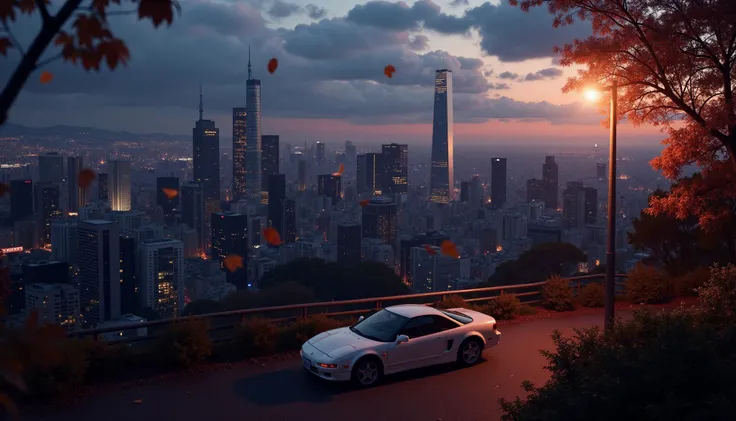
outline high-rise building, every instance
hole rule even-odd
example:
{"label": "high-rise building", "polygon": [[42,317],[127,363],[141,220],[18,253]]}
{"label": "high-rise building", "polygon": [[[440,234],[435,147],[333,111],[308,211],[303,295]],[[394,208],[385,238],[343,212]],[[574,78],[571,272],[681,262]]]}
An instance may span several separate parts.
{"label": "high-rise building", "polygon": [[353,165],[357,164],[356,163],[357,155],[357,149],[354,143],[348,140],[345,143],[345,156],[346,166],[351,170],[352,174],[355,174]]}
{"label": "high-rise building", "polygon": [[378,197],[370,200],[362,209],[362,237],[379,239],[395,248],[397,245],[398,236],[397,223],[397,211],[396,204],[392,199],[384,197]]}
{"label": "high-rise building", "polygon": [[285,174],[273,174],[269,176],[268,197],[269,197],[268,210],[268,226],[275,228],[280,234],[283,232],[283,222],[282,218],[283,212],[283,205],[282,201],[286,196],[286,179]]}
{"label": "high-rise building", "polygon": [[200,88],[199,118],[193,130],[193,176],[195,182],[201,183],[202,192],[204,201],[204,239],[202,248],[206,251],[209,247],[210,243],[209,215],[220,210],[220,173],[219,150],[219,131],[213,120],[203,120],[203,105],[201,87]]}
{"label": "high-rise building", "polygon": [[198,246],[200,253],[206,253],[206,241],[205,224],[204,219],[206,218],[205,213],[204,197],[201,184],[194,182],[184,183],[181,187],[181,216],[182,222],[197,232],[198,242]]}
{"label": "high-rise building", "polygon": [[316,150],[315,157],[317,164],[321,166],[325,163],[326,159],[325,144],[321,142],[317,142],[316,145]]}
{"label": "high-rise building", "polygon": [[80,156],[68,156],[67,161],[68,178],[67,176],[68,191],[67,212],[78,212],[80,206],[86,206],[86,188],[79,186],[78,179],[79,175],[83,169],[83,158]]}
{"label": "high-rise building", "polygon": [[261,197],[262,187],[261,174],[262,133],[261,106],[261,81],[253,78],[250,57],[250,49],[249,49],[248,72],[248,78],[246,84],[246,107],[247,111],[246,120],[246,193],[249,200],[260,201]]}
{"label": "high-rise building", "polygon": [[145,308],[151,308],[160,318],[174,318],[180,315],[184,307],[184,273],[185,269],[183,245],[182,240],[168,239],[141,241],[138,256],[138,278],[140,307]]}
{"label": "high-rise building", "polygon": [[307,187],[308,171],[308,162],[302,157],[298,162],[298,179],[299,191],[305,191]]}
{"label": "high-rise building", "polygon": [[62,183],[64,178],[63,164],[63,156],[56,152],[49,152],[38,156],[39,172],[39,182]]}
{"label": "high-rise building", "polygon": [[26,263],[22,264],[22,279],[25,284],[39,283],[58,284],[69,284],[70,279],[69,264],[65,261],[38,261],[40,262]]}
{"label": "high-rise building", "polygon": [[99,173],[97,176],[98,195],[98,199],[102,201],[109,202],[109,177],[108,173]]}
{"label": "high-rise building", "polygon": [[399,266],[399,273],[402,279],[406,282],[413,283],[412,267],[413,269],[411,249],[415,247],[422,247],[426,244],[432,246],[439,246],[449,237],[436,232],[430,232],[408,239],[400,239]]}
{"label": "high-rise building", "polygon": [[233,198],[237,200],[244,196],[246,192],[245,176],[247,137],[246,131],[247,117],[246,107],[236,107],[232,109],[233,129],[233,143],[232,147],[233,151]]}
{"label": "high-rise building", "polygon": [[467,203],[468,201],[469,203],[471,182],[469,181],[461,181],[460,192],[460,202]]}
{"label": "high-rise building", "polygon": [[51,240],[51,220],[61,216],[59,184],[54,182],[45,182],[35,184],[35,203],[36,213],[38,217],[38,222],[40,241],[42,245],[50,244]]}
{"label": "high-rise building", "polygon": [[605,163],[597,163],[596,166],[596,176],[598,180],[602,181],[607,179],[607,176],[606,171],[607,167]]}
{"label": "high-rise building", "polygon": [[435,203],[446,204],[453,200],[454,180],[454,173],[453,102],[452,72],[446,69],[436,70],[434,94],[433,126],[431,160],[430,187],[430,200]]}
{"label": "high-rise building", "polygon": [[480,208],[483,204],[484,195],[483,190],[483,185],[479,176],[474,175],[471,180],[469,198],[469,204],[474,208]]}
{"label": "high-rise building", "polygon": [[330,198],[332,205],[336,205],[341,198],[342,189],[341,186],[341,181],[342,177],[340,175],[330,174],[322,174],[318,176],[318,194]]}
{"label": "high-rise building", "polygon": [[174,210],[179,207],[180,196],[179,177],[157,177],[157,205],[162,208],[165,220],[169,223],[173,221],[175,217],[175,213]]}
{"label": "high-rise building", "polygon": [[[239,289],[247,289],[247,262],[248,258],[247,217],[245,214],[226,212],[216,213],[211,215],[212,237],[212,258],[218,260],[222,269],[225,271],[228,282],[234,284]],[[232,254],[242,258],[242,267],[231,271],[225,266],[225,259]]]}
{"label": "high-rise building", "polygon": [[547,208],[554,209],[558,209],[558,187],[559,183],[558,176],[558,167],[554,156],[546,156],[542,171],[543,177],[542,176],[544,191],[544,201]]}
{"label": "high-rise building", "polygon": [[34,210],[34,203],[33,184],[31,179],[23,179],[19,180],[10,180],[10,188],[12,192],[10,196],[11,205],[10,216],[11,221],[15,222],[33,214]]}
{"label": "high-rise building", "polygon": [[78,280],[80,291],[80,305],[83,322],[86,327],[93,327],[99,324],[120,318],[120,271],[119,230],[116,222],[100,220],[88,220],[79,222],[78,231]]}
{"label": "high-rise building", "polygon": [[268,204],[269,196],[269,176],[276,174],[279,174],[279,162],[280,156],[279,149],[280,147],[278,135],[262,135],[262,143],[261,166],[262,176],[262,203]]}
{"label": "high-rise building", "polygon": [[34,311],[38,313],[38,320],[41,325],[46,324],[50,324],[57,325],[70,330],[74,328],[79,321],[80,311],[80,296],[78,287],[68,284],[31,283],[26,286],[25,291],[25,310],[27,315]]}
{"label": "high-rise building", "polygon": [[357,165],[357,187],[358,193],[369,193],[373,195],[382,195],[384,182],[386,178],[384,168],[384,155],[376,153],[367,153],[365,154],[357,155],[356,161]]}
{"label": "high-rise building", "polygon": [[505,205],[507,197],[507,158],[491,158],[491,205],[497,209],[501,209]]}
{"label": "high-rise building", "polygon": [[354,265],[360,262],[361,258],[361,240],[362,234],[361,229],[361,225],[355,222],[346,222],[337,224],[337,262],[341,264],[350,265]]}
{"label": "high-rise building", "polygon": [[565,229],[579,229],[583,228],[588,224],[595,224],[597,219],[597,190],[591,187],[584,187],[582,182],[577,181],[567,182],[566,188],[563,193],[563,217]]}
{"label": "high-rise building", "polygon": [[138,278],[138,258],[137,260],[138,245],[136,240],[133,236],[125,235],[119,235],[120,266],[120,290],[121,314],[128,314],[135,313],[141,309],[139,295],[141,291],[139,287]]}
{"label": "high-rise building", "polygon": [[78,222],[74,220],[56,219],[51,222],[51,231],[50,238],[52,257],[55,260],[66,262],[72,264],[76,264],[78,233],[77,235]]}
{"label": "high-rise building", "polygon": [[408,192],[408,145],[392,143],[382,145],[382,151],[384,166],[385,181],[384,186],[385,192],[392,194],[404,194]]}
{"label": "high-rise building", "polygon": [[110,177],[109,196],[112,211],[131,211],[131,162],[122,160],[112,160],[108,162],[108,172]]}
{"label": "high-rise building", "polygon": [[280,233],[282,244],[290,244],[296,242],[297,238],[296,209],[296,199],[288,197],[283,199],[282,200],[282,232]]}
{"label": "high-rise building", "polygon": [[543,180],[537,179],[528,179],[526,183],[526,202],[542,202],[544,199],[544,187]]}

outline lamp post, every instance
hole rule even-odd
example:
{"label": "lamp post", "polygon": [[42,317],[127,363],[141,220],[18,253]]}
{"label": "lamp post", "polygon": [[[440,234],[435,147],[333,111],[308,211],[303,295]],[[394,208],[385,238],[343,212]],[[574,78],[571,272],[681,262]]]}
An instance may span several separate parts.
{"label": "lamp post", "polygon": [[[614,313],[615,295],[615,240],[616,218],[616,183],[617,171],[616,167],[617,135],[617,104],[618,86],[616,81],[614,80],[611,86],[605,89],[611,92],[610,105],[610,123],[609,156],[608,197],[607,209],[608,209],[606,252],[605,300],[604,319],[604,330],[609,331],[613,328],[615,317]],[[598,92],[593,90],[586,91],[586,97],[590,100],[594,100],[598,97]]]}

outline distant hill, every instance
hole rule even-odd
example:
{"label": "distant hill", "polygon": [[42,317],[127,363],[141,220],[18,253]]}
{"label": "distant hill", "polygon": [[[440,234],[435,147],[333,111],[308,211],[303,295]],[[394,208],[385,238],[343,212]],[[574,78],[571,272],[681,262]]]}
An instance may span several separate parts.
{"label": "distant hill", "polygon": [[156,133],[151,133],[143,134],[124,131],[117,131],[91,127],[81,127],[60,125],[47,127],[29,127],[12,123],[7,123],[0,127],[0,136],[35,137],[46,137],[50,136],[67,137],[84,137],[92,139],[105,140],[141,140],[149,138],[154,138],[162,140],[180,141],[187,140],[187,136]]}

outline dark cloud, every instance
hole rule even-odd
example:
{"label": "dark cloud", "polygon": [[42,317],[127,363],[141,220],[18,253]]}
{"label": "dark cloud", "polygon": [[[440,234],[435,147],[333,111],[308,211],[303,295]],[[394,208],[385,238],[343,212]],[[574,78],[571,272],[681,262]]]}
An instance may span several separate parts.
{"label": "dark cloud", "polygon": [[272,5],[268,12],[270,16],[277,19],[286,18],[291,16],[302,11],[302,9],[299,5],[292,3],[287,2],[280,0],[275,0]]}
{"label": "dark cloud", "polygon": [[453,0],[452,2],[451,0],[450,6],[455,7],[461,6],[465,6],[469,5],[469,1],[467,0]]}
{"label": "dark cloud", "polygon": [[[251,45],[254,77],[262,79],[264,116],[275,117],[336,118],[363,124],[382,124],[402,122],[426,122],[432,119],[432,91],[436,69],[447,68],[453,71],[455,94],[455,115],[458,122],[483,121],[493,118],[539,119],[559,122],[575,120],[587,115],[575,106],[560,106],[544,103],[525,103],[502,97],[493,98],[491,91],[509,89],[505,83],[489,83],[483,61],[477,58],[458,57],[444,51],[414,52],[417,46],[426,44],[426,36],[405,31],[390,31],[340,18],[328,19],[290,29],[269,29],[255,2],[208,2],[184,0],[182,16],[171,27],[154,30],[148,22],[138,22],[132,17],[116,17],[112,24],[113,31],[127,41],[132,57],[127,67],[111,72],[88,73],[75,66],[56,61],[47,69],[54,73],[54,83],[42,85],[32,77],[11,114],[11,120],[26,122],[43,112],[52,119],[59,109],[70,110],[83,121],[88,110],[99,116],[102,110],[109,110],[109,123],[127,118],[121,110],[151,110],[151,120],[181,121],[180,134],[196,115],[199,80],[204,82],[205,115],[228,115],[232,107],[245,105],[245,84],[249,45]],[[18,20],[22,40],[29,41],[39,25],[35,19]],[[271,57],[279,58],[280,68],[272,75],[266,71],[266,64]],[[0,66],[0,81],[6,81],[15,64]],[[383,66],[392,64],[398,69],[391,80],[383,75]],[[422,5],[429,16],[433,4],[425,0]],[[153,122],[122,121],[132,127]],[[217,120],[220,127],[226,127],[231,123]],[[591,123],[599,120],[594,113]]]}
{"label": "dark cloud", "polygon": [[424,35],[418,34],[411,37],[409,44],[409,48],[414,51],[422,51],[428,48],[428,37]]}
{"label": "dark cloud", "polygon": [[563,75],[563,70],[556,68],[546,68],[533,73],[529,73],[524,77],[523,81],[535,81],[542,80],[557,79]]}
{"label": "dark cloud", "polygon": [[508,71],[505,71],[498,75],[498,77],[501,79],[513,80],[518,79],[519,75],[517,73],[513,73]]}
{"label": "dark cloud", "polygon": [[326,9],[313,4],[308,4],[305,8],[306,11],[308,16],[312,19],[317,20],[321,19],[325,17],[327,13]]}

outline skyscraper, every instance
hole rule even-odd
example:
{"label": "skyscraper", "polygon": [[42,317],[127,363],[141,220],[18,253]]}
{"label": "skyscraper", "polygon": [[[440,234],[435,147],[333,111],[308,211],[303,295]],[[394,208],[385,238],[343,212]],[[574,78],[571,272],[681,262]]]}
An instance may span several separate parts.
{"label": "skyscraper", "polygon": [[308,163],[303,157],[298,160],[298,183],[299,191],[305,191],[307,187],[308,169]]}
{"label": "skyscraper", "polygon": [[131,211],[131,162],[122,160],[112,160],[108,162],[108,171],[110,178],[109,194],[111,209],[114,211]]}
{"label": "skyscraper", "polygon": [[142,291],[139,286],[137,275],[139,270],[137,262],[137,257],[138,245],[134,237],[126,235],[119,235],[119,241],[120,263],[120,288],[121,314],[127,314],[134,313],[141,309],[139,296]]}
{"label": "skyscraper", "polygon": [[34,200],[32,179],[23,179],[19,180],[10,180],[10,186],[12,193],[10,196],[11,203],[10,218],[14,222],[22,219],[33,214],[34,210],[33,206]]}
{"label": "skyscraper", "polygon": [[501,209],[505,205],[507,196],[507,158],[491,158],[491,203],[494,208]]}
{"label": "skyscraper", "polygon": [[36,213],[38,217],[38,224],[41,243],[43,245],[51,243],[51,223],[52,219],[61,216],[59,184],[54,182],[42,182],[35,185],[35,203]]}
{"label": "skyscraper", "polygon": [[471,182],[469,181],[461,181],[460,196],[460,202],[466,203],[469,202],[470,194],[470,190]]}
{"label": "skyscraper", "polygon": [[205,212],[203,233],[204,241],[202,249],[206,252],[209,247],[210,232],[209,227],[209,215],[219,211],[220,189],[219,135],[219,131],[216,127],[214,121],[203,119],[203,105],[201,87],[200,88],[199,118],[193,130],[193,174],[195,182],[201,183]]}
{"label": "skyscraper", "polygon": [[296,199],[289,197],[282,199],[282,212],[283,230],[280,234],[281,238],[283,244],[287,244],[294,243],[297,238],[296,211]]}
{"label": "skyscraper", "polygon": [[431,160],[430,189],[430,200],[435,203],[446,204],[453,200],[454,176],[453,109],[452,71],[446,69],[436,70],[434,97],[433,126]]}
{"label": "skyscraper", "polygon": [[544,200],[546,208],[554,209],[558,209],[558,167],[554,156],[546,156],[542,171],[543,177],[542,176],[544,191]]}
{"label": "skyscraper", "polygon": [[246,107],[235,107],[233,110],[233,143],[232,147],[233,151],[233,196],[236,201],[246,194],[245,180],[246,170],[246,147],[247,143],[246,130],[246,124],[247,116]]}
{"label": "skyscraper", "polygon": [[100,220],[79,221],[78,230],[78,237],[79,271],[78,280],[80,291],[80,306],[84,324],[88,327],[93,327],[100,323],[120,318],[120,269],[119,236],[118,226],[116,222]]}
{"label": "skyscraper", "polygon": [[98,194],[98,199],[102,201],[109,202],[109,175],[106,173],[99,173],[97,178]]}
{"label": "skyscraper", "polygon": [[174,218],[174,211],[179,205],[180,196],[179,191],[179,177],[157,177],[157,205],[161,207],[165,218],[167,222],[171,222]]}
{"label": "skyscraper", "polygon": [[192,182],[181,185],[181,221],[197,232],[198,244],[199,253],[206,253],[206,244],[205,221],[205,210],[203,193],[201,183]]}
{"label": "skyscraper", "polygon": [[392,199],[384,197],[378,197],[370,200],[367,205],[362,208],[362,238],[373,238],[378,239],[390,245],[395,249],[397,245],[396,243],[398,238],[397,229],[397,211],[395,202]]}
{"label": "skyscraper", "polygon": [[261,115],[261,81],[252,78],[252,70],[250,58],[250,47],[249,49],[248,72],[248,79],[246,83],[246,107],[247,111],[246,120],[246,165],[245,169],[246,173],[246,194],[249,200],[260,201],[262,188],[261,173],[262,134]]}
{"label": "skyscraper", "polygon": [[317,164],[321,166],[325,163],[326,152],[325,151],[325,144],[321,142],[317,142],[316,145],[316,154],[315,158],[317,162]]}
{"label": "skyscraper", "polygon": [[332,205],[335,205],[341,198],[341,194],[342,190],[341,185],[341,181],[342,177],[340,175],[330,174],[322,174],[318,176],[318,194],[327,197],[331,198]]}
{"label": "skyscraper", "polygon": [[357,155],[357,187],[358,193],[369,193],[373,195],[380,195],[383,191],[384,179],[386,179],[384,169],[384,155],[376,153],[367,153],[365,154]]}
{"label": "skyscraper", "polygon": [[47,182],[60,183],[64,180],[63,161],[63,156],[59,155],[58,152],[49,152],[38,156],[39,172],[39,182]]}
{"label": "skyscraper", "polygon": [[361,225],[355,222],[345,222],[337,224],[337,262],[341,264],[354,265],[360,262],[361,258],[361,247],[362,243],[361,238]]}
{"label": "skyscraper", "polygon": [[538,179],[528,179],[526,183],[526,202],[540,202],[544,200],[544,194],[543,181]]}
{"label": "skyscraper", "polygon": [[607,168],[605,163],[597,163],[596,166],[596,176],[598,180],[602,181],[607,179],[606,168]]}
{"label": "skyscraper", "polygon": [[384,188],[385,192],[392,194],[404,194],[408,192],[408,145],[392,143],[382,145],[382,152],[383,158],[385,179]]}
{"label": "skyscraper", "polygon": [[173,318],[179,316],[184,307],[184,272],[185,268],[184,259],[183,244],[181,240],[170,239],[145,240],[140,244],[138,256],[139,267],[138,276],[140,306],[144,308],[152,308],[160,318]]}
{"label": "skyscraper", "polygon": [[68,191],[67,212],[78,212],[80,206],[86,206],[86,189],[78,185],[78,177],[83,168],[83,158],[78,156],[69,156],[67,159],[68,175],[67,179],[68,187]]}
{"label": "skyscraper", "polygon": [[588,224],[595,224],[597,219],[597,190],[591,187],[584,187],[582,182],[578,181],[567,182],[566,188],[563,192],[563,212],[564,228],[569,229],[579,229],[583,228]]}
{"label": "skyscraper", "polygon": [[262,135],[262,142],[261,166],[262,176],[262,203],[267,204],[269,203],[269,198],[268,194],[269,190],[269,176],[276,174],[279,174],[279,161],[280,157],[279,148],[279,135]]}
{"label": "skyscraper", "polygon": [[281,234],[283,231],[283,222],[282,218],[283,212],[283,205],[282,201],[286,196],[286,179],[285,174],[274,174],[269,176],[269,187],[268,195],[269,199],[268,208],[268,226],[270,226],[277,230]]}
{"label": "skyscraper", "polygon": [[[211,214],[212,238],[212,258],[219,261],[222,269],[226,271],[226,275],[229,282],[235,285],[239,289],[243,289],[247,288],[247,267],[248,251],[247,228],[247,216],[239,213],[224,212]],[[232,272],[225,267],[225,258],[231,255],[236,255],[242,257],[242,268],[238,268]]]}

